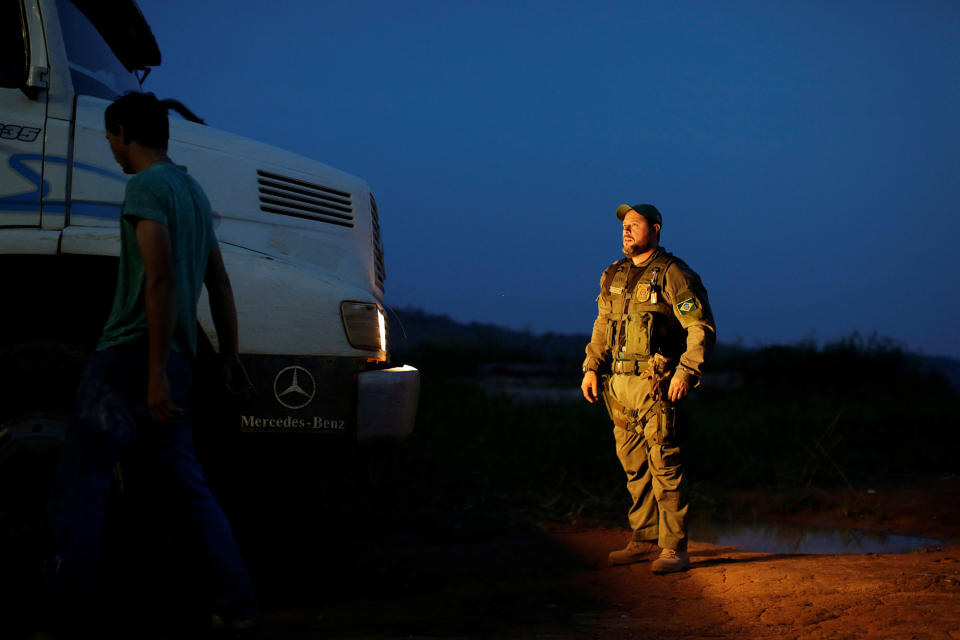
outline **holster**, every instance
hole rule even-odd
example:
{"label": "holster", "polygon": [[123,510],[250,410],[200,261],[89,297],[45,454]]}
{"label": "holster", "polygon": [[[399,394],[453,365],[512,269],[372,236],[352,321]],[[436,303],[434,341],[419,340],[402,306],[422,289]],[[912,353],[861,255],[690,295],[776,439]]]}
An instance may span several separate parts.
{"label": "holster", "polygon": [[600,377],[600,385],[601,395],[608,413],[616,428],[631,430],[636,428],[638,420],[638,411],[628,408],[614,398],[610,386],[610,375],[605,374]]}
{"label": "holster", "polygon": [[[678,411],[678,406],[667,399],[667,389],[672,373],[669,360],[658,355],[650,359],[650,368],[642,374],[650,378],[651,396],[655,401],[652,407],[642,415],[638,410],[628,408],[613,397],[610,385],[610,375],[606,374],[600,377],[600,389],[608,414],[616,427],[643,434],[651,444],[657,445],[676,444],[682,436],[683,412]],[[655,420],[655,428],[644,428]]]}
{"label": "holster", "polygon": [[656,419],[656,428],[643,431],[650,444],[657,445],[672,445],[678,443],[681,437],[680,422],[678,418],[678,407],[664,398],[657,401],[645,417],[644,423],[648,423],[652,420]]}
{"label": "holster", "polygon": [[646,370],[640,375],[650,380],[651,396],[653,400],[659,401],[666,396],[667,389],[673,370],[672,364],[673,360],[658,353],[651,356]]}

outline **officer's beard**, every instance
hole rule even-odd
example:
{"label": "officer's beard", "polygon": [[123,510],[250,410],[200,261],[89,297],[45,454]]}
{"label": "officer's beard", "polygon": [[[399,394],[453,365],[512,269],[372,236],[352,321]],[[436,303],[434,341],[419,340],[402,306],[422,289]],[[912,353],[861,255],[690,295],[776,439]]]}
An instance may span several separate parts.
{"label": "officer's beard", "polygon": [[624,245],[622,249],[625,256],[631,258],[644,254],[658,246],[657,241],[653,238],[649,238],[647,242],[642,245],[636,242],[626,245]]}
{"label": "officer's beard", "polygon": [[651,233],[645,237],[642,243],[633,240],[628,244],[623,246],[623,254],[629,258],[642,255],[657,248],[660,244],[660,235]]}

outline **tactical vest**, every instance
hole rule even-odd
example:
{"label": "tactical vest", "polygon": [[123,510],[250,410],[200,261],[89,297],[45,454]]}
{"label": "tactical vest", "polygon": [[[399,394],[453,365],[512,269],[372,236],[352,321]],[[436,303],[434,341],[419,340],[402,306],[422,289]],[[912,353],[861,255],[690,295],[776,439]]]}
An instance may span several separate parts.
{"label": "tactical vest", "polygon": [[642,364],[657,352],[671,359],[678,358],[685,349],[685,332],[673,312],[672,305],[664,299],[663,286],[666,272],[678,259],[668,252],[664,252],[646,265],[631,290],[627,291],[628,275],[639,267],[633,267],[630,258],[625,258],[610,266],[604,274],[601,290],[608,295],[611,302],[611,312],[606,315],[605,347],[610,350],[614,362],[632,360]]}

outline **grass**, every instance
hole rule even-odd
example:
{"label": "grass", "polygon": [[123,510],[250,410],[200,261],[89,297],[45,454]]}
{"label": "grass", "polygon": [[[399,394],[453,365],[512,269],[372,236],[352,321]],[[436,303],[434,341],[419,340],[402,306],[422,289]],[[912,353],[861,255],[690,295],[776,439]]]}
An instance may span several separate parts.
{"label": "grass", "polygon": [[[687,402],[693,428],[684,453],[698,511],[724,512],[724,490],[765,487],[782,492],[785,511],[809,507],[812,487],[852,487],[860,483],[908,473],[957,472],[960,398],[943,378],[914,366],[910,356],[883,339],[856,336],[819,348],[811,344],[759,349],[724,348],[714,363],[714,370],[741,373],[745,384],[732,390],[702,389]],[[397,501],[408,503],[403,496],[416,496],[419,507],[454,518],[457,513],[487,513],[489,517],[622,520],[628,501],[622,473],[615,456],[611,424],[600,406],[579,402],[520,404],[505,396],[487,395],[468,378],[483,362],[511,360],[537,361],[537,351],[519,344],[503,350],[448,343],[441,346],[429,344],[404,356],[423,372],[420,410],[415,434],[388,459],[379,473],[388,476]],[[560,370],[577,370],[578,353],[565,358],[554,353],[551,361]]]}
{"label": "grass", "polygon": [[442,380],[427,374],[424,378],[417,427],[412,437],[397,450],[388,463],[395,493],[420,496],[422,507],[447,514],[470,511],[523,518],[550,517],[564,519],[622,511],[625,496],[615,489],[622,483],[622,474],[613,455],[612,428],[601,408],[582,403],[520,404],[501,396],[486,396],[475,384]]}

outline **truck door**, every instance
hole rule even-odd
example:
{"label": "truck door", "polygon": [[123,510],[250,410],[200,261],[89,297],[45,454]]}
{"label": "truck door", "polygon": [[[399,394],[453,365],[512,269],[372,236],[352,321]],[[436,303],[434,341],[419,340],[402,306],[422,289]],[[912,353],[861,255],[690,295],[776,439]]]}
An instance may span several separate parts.
{"label": "truck door", "polygon": [[47,81],[47,62],[36,2],[13,1],[0,2],[0,227],[26,227],[39,226],[41,219],[41,200],[44,192],[43,173],[44,131],[46,115],[46,96],[42,89]]}

